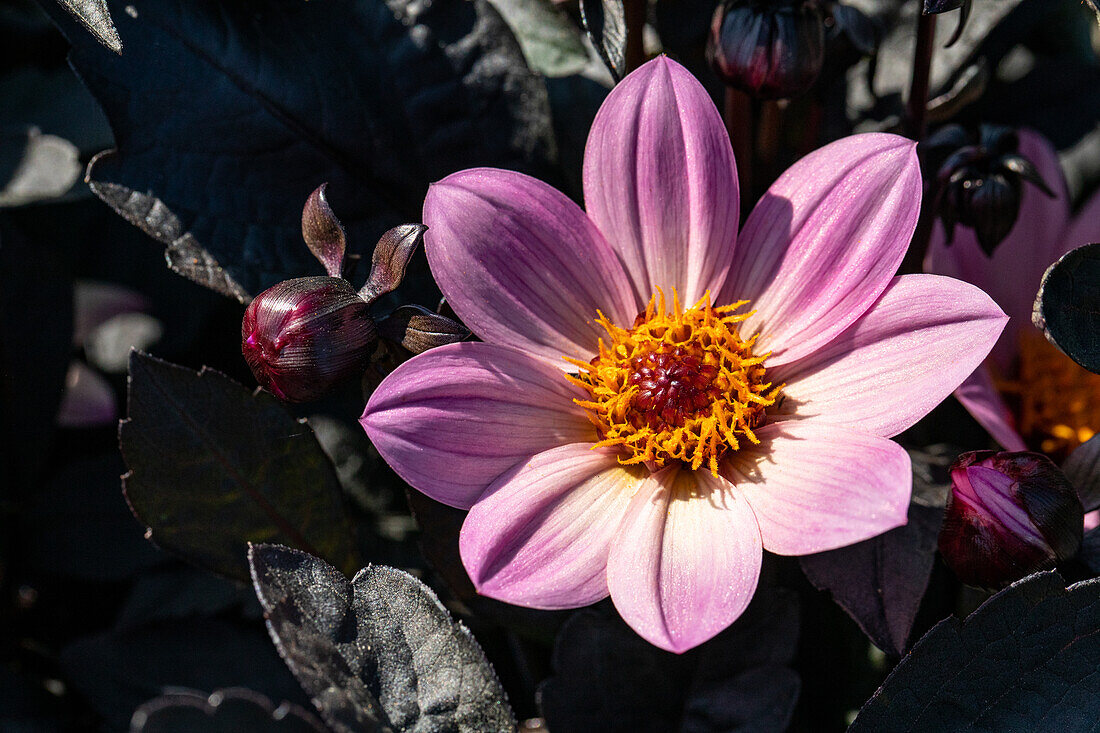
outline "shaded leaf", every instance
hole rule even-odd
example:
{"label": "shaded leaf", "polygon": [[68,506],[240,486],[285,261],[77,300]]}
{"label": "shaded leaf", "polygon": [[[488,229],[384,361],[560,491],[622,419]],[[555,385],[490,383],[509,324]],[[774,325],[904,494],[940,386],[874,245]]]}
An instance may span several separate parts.
{"label": "shaded leaf", "polygon": [[123,479],[124,491],[135,515],[148,527],[147,536],[161,547],[203,567],[234,578],[248,579],[246,551],[248,541],[277,540],[309,549],[350,570],[357,562],[339,484],[333,467],[306,423],[295,420],[273,396],[260,390],[253,394],[221,373],[206,368],[198,373],[136,352],[131,356],[128,418],[120,424],[120,443],[129,472]]}
{"label": "shaded leaf", "polygon": [[1043,331],[1048,340],[1084,368],[1100,374],[1100,243],[1085,245],[1070,251],[1049,267],[1043,276],[1035,303],[1033,318],[1035,325]]}
{"label": "shaded leaf", "polygon": [[232,609],[244,609],[243,614],[250,618],[259,618],[260,612],[253,594],[247,586],[183,564],[171,563],[142,573],[135,579],[115,620],[115,629],[133,628],[157,622],[216,615]]}
{"label": "shaded leaf", "polygon": [[623,0],[580,0],[581,17],[586,31],[593,44],[616,81],[620,80],[626,75],[626,31],[625,12]]}
{"label": "shaded leaf", "polygon": [[119,149],[94,159],[87,174],[95,192],[118,212],[167,246],[178,272],[239,298],[258,292],[280,280],[320,272],[301,238],[301,205],[321,182],[328,181],[352,248],[366,249],[389,227],[418,218],[428,182],[461,168],[489,165],[541,173],[554,154],[546,95],[542,82],[525,66],[521,51],[502,20],[485,0],[427,3],[410,0],[336,0],[309,3],[298,0],[241,0],[229,3],[179,1],[111,3],[127,51],[120,58],[91,42],[64,14],[52,13],[73,44],[71,62],[108,113]]}
{"label": "shaded leaf", "polygon": [[1100,508],[1100,434],[1093,437],[1073,451],[1063,464],[1063,472],[1076,489],[1086,512],[1092,511]]}
{"label": "shaded leaf", "polygon": [[900,656],[905,650],[912,627],[931,574],[943,512],[942,508],[923,506],[915,503],[910,505],[907,524],[868,540],[846,547],[800,558],[802,568],[810,582],[820,590],[828,591],[832,597],[856,622],[875,645],[889,654]]}
{"label": "shaded leaf", "polygon": [[339,733],[366,730],[511,732],[516,725],[500,684],[477,643],[464,627],[454,622],[432,591],[407,573],[383,566],[366,566],[349,582],[338,570],[305,553],[274,545],[254,545],[249,554],[254,585],[268,621],[268,628],[280,653],[314,701],[328,725]]}
{"label": "shaded leaf", "polygon": [[82,166],[79,160],[79,151],[74,144],[64,138],[49,134],[42,134],[39,129],[33,127],[14,134],[0,135],[0,145],[6,158],[7,150],[18,151],[18,163],[9,171],[6,166],[0,167],[0,207],[21,205],[58,198],[67,193],[80,176]]}
{"label": "shaded leaf", "polygon": [[398,343],[416,355],[432,348],[461,341],[471,336],[469,330],[456,321],[416,305],[402,306],[378,323],[380,334]]}
{"label": "shaded leaf", "polygon": [[785,731],[800,693],[800,677],[787,666],[793,658],[798,639],[798,597],[781,589],[760,587],[747,611],[728,629],[702,645],[679,656],[651,646],[624,623],[608,602],[576,613],[564,624],[555,646],[553,660],[555,674],[539,688],[539,705],[551,731],[714,732]]}
{"label": "shaded leaf", "polygon": [[581,73],[589,64],[588,53],[581,37],[581,31],[554,0],[489,0],[508,24],[518,41],[528,64],[534,71],[549,77],[560,77]]}
{"label": "shaded leaf", "polygon": [[118,54],[122,53],[122,44],[113,22],[105,0],[58,0],[99,42],[112,51]]}
{"label": "shaded leaf", "polygon": [[229,688],[206,695],[195,692],[175,691],[144,703],[135,711],[130,724],[130,733],[190,733],[196,731],[207,733],[324,733],[327,729],[308,711],[294,703],[283,702],[277,706],[266,696],[245,688]]}
{"label": "shaded leaf", "polygon": [[1058,573],[1046,572],[1029,576],[993,596],[964,621],[950,617],[931,629],[900,663],[858,715],[850,731],[1008,730],[1093,731],[1100,716],[1100,677],[1095,664],[1100,655],[1100,578],[1066,587]]}

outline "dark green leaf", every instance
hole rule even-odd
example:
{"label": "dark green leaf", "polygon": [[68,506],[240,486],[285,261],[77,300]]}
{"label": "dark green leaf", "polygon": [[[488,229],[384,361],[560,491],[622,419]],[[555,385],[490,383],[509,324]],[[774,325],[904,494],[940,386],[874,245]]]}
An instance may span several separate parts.
{"label": "dark green leaf", "polygon": [[131,733],[192,733],[199,731],[206,733],[324,733],[325,727],[307,710],[292,703],[284,702],[277,706],[264,695],[245,688],[229,688],[206,695],[193,692],[175,691],[146,702],[135,711],[130,726]]}
{"label": "dark green leaf", "polygon": [[121,214],[166,245],[183,275],[241,298],[282,280],[322,271],[301,240],[302,205],[317,186],[327,180],[334,207],[347,229],[350,252],[362,254],[391,226],[418,219],[427,184],[461,168],[488,165],[543,173],[554,154],[545,87],[525,64],[519,46],[495,10],[484,0],[425,3],[413,0],[236,0],[226,3],[185,0],[110,2],[126,52],[118,57],[92,41],[63,12],[52,13],[73,44],[71,62],[108,113],[118,150],[96,158],[87,173],[95,191]]}
{"label": "dark green leaf", "polygon": [[1086,513],[1100,508],[1100,435],[1096,435],[1078,447],[1066,460],[1063,466],[1064,473],[1076,490]]}
{"label": "dark green leaf", "polygon": [[1100,579],[1086,581],[1067,588],[1058,573],[1046,572],[1029,576],[993,596],[964,621],[951,617],[930,630],[899,664],[859,714],[850,732],[990,730],[994,731],[1094,731],[1100,714],[1100,679],[1096,663],[1100,655]]}
{"label": "dark green leaf", "polygon": [[1042,279],[1036,300],[1033,318],[1035,325],[1043,331],[1049,341],[1087,370],[1100,374],[1100,242],[1079,247],[1066,254],[1048,268]]}
{"label": "dark green leaf", "polygon": [[264,392],[252,393],[219,372],[207,369],[197,373],[134,351],[130,366],[129,416],[120,426],[121,449],[129,471],[123,481],[125,494],[137,518],[148,527],[147,536],[159,546],[205,568],[232,577],[248,579],[247,542],[278,541],[306,548],[349,570],[358,565],[336,473],[307,424],[294,419],[275,398]]}
{"label": "dark green leaf", "polygon": [[432,591],[407,573],[383,566],[367,566],[350,581],[334,568],[308,554],[275,545],[256,545],[249,550],[253,581],[277,648],[330,727],[339,733],[389,729],[430,733],[449,731],[477,733],[513,732],[515,723],[498,680],[472,635],[452,619]]}
{"label": "dark green leaf", "polygon": [[489,0],[508,24],[518,41],[528,64],[535,71],[549,77],[561,77],[580,73],[589,65],[589,58],[580,30],[555,0]]}

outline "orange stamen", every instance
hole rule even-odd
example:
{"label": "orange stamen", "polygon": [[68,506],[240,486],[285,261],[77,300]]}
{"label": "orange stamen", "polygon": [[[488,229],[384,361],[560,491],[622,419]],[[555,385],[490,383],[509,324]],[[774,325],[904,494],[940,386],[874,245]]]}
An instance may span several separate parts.
{"label": "orange stamen", "polygon": [[674,290],[673,308],[667,309],[664,294],[659,290],[630,329],[619,328],[599,312],[597,322],[608,332],[608,339],[599,341],[599,355],[590,362],[566,359],[582,371],[566,378],[589,393],[589,399],[574,401],[585,408],[600,437],[597,447],[614,446],[621,448],[620,464],[644,464],[656,469],[676,459],[696,470],[705,465],[717,477],[719,459],[727,450],[738,450],[745,443],[760,443],[753,430],[763,423],[766,408],[776,402],[781,387],[764,381],[766,355],[753,355],[754,337],[742,341],[736,326],[752,313],[736,313],[747,301],[712,308],[709,291],[694,305],[684,311]]}

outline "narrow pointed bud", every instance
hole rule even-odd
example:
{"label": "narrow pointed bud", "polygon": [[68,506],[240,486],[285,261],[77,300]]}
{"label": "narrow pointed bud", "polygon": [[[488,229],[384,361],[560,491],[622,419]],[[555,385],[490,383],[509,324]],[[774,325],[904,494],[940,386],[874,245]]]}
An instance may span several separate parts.
{"label": "narrow pointed bud", "polygon": [[806,91],[819,76],[824,62],[825,30],[824,14],[816,0],[725,0],[715,12],[708,41],[707,54],[712,67],[725,84],[758,99],[780,99],[793,97]]}
{"label": "narrow pointed bud", "polygon": [[456,321],[417,305],[405,305],[397,309],[391,314],[379,322],[378,326],[382,335],[398,343],[416,355],[432,348],[461,341],[471,336],[469,330]]}
{"label": "narrow pointed bud", "polygon": [[977,143],[973,143],[961,126],[950,126],[942,129],[923,143],[922,149],[926,156],[939,159],[934,185],[934,213],[941,218],[950,243],[956,223],[971,227],[982,248],[989,256],[1011,231],[1018,217],[1024,183],[1035,185],[1047,196],[1054,195],[1033,163],[1018,153],[1019,141],[1016,132],[1010,128],[982,125]]}
{"label": "narrow pointed bud", "polygon": [[302,235],[309,249],[325,268],[329,276],[340,278],[346,249],[346,235],[342,225],[332,210],[326,198],[326,183],[317,188],[308,198],[302,212]]}
{"label": "narrow pointed bud", "polygon": [[964,583],[984,588],[998,589],[1031,573],[1049,568],[1076,555],[1082,540],[1084,511],[1074,487],[1058,467],[1041,453],[977,451],[962,454],[951,469],[952,487],[939,540],[939,549],[946,563]]}
{"label": "narrow pointed bud", "polygon": [[377,337],[377,328],[368,311],[368,306],[346,280],[332,277],[305,277],[281,282],[258,295],[247,308],[242,323],[242,352],[259,384],[284,401],[303,402],[317,399],[338,383],[361,374],[366,368]]}
{"label": "narrow pointed bud", "polygon": [[421,224],[404,224],[385,232],[376,245],[372,257],[372,268],[367,282],[360,291],[360,295],[366,302],[371,303],[382,295],[396,289],[403,279],[409,262],[423,240],[427,227]]}

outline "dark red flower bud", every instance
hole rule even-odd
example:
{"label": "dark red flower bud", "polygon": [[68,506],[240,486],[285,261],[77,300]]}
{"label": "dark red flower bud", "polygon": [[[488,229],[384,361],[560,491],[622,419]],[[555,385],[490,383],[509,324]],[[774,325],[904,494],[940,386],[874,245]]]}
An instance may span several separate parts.
{"label": "dark red flower bud", "polygon": [[809,89],[820,73],[824,60],[825,26],[824,15],[816,0],[726,0],[715,13],[708,42],[708,58],[715,71],[724,83],[759,99],[780,99],[795,96]]}
{"label": "dark red flower bud", "polygon": [[927,160],[935,160],[934,211],[942,220],[950,244],[956,223],[971,227],[982,249],[990,256],[1012,229],[1018,216],[1024,181],[1034,184],[1046,195],[1054,196],[1035,166],[1018,152],[1019,141],[1016,132],[1009,128],[987,125],[981,127],[976,145],[961,127],[953,125],[944,128],[927,139],[921,146]]}
{"label": "dark red flower bud", "polygon": [[242,352],[258,382],[281,399],[293,402],[303,402],[318,398],[340,381],[363,374],[377,338],[377,328],[368,311],[368,305],[344,279],[318,276],[293,279],[281,282],[258,295],[247,308],[242,324]]}
{"label": "dark red flower bud", "polygon": [[939,549],[946,563],[964,583],[983,588],[998,589],[1033,572],[1048,568],[1075,555],[1082,541],[1084,511],[1075,489],[1059,468],[1044,455],[1027,452],[976,451],[962,454],[951,469],[953,487],[947,503],[945,521],[939,537]]}

